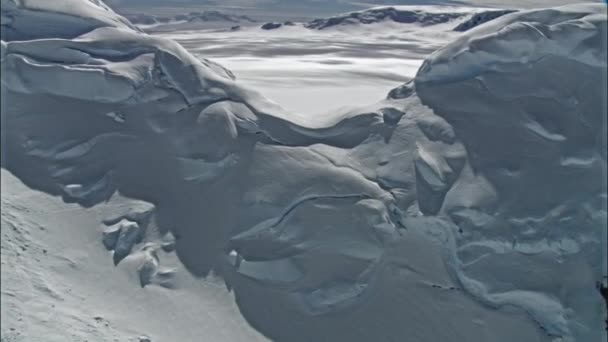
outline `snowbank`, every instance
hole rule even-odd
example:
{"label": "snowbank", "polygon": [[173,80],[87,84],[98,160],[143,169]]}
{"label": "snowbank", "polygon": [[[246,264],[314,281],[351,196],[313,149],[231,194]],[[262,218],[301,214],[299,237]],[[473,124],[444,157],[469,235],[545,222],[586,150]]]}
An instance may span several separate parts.
{"label": "snowbank", "polygon": [[[576,271],[566,271],[568,263],[585,263],[584,269],[601,282],[606,266],[605,258],[606,204],[606,19],[605,5],[569,5],[553,9],[528,11],[507,15],[472,30],[429,57],[420,69],[415,80],[416,91],[422,102],[448,121],[467,148],[471,170],[470,178],[461,177],[446,194],[442,210],[457,222],[486,231],[483,235],[497,235],[493,238],[467,237],[462,248],[470,260],[464,268],[469,270],[459,277],[469,291],[491,305],[516,305],[524,308],[553,336],[567,336],[576,341],[601,339],[601,323],[588,321],[584,328],[572,323],[572,314],[580,318],[600,317],[606,313],[597,306],[584,307],[579,301],[591,302],[593,279],[572,286],[578,289],[567,295],[556,295],[556,288],[566,281],[556,273],[550,276],[549,267],[563,268],[564,274]],[[533,266],[525,274],[522,253],[531,253],[530,260],[539,259],[546,267],[544,275],[532,276]],[[498,274],[491,276],[481,274],[490,271],[481,264],[491,265],[491,261],[508,263],[512,266],[492,266]],[[545,277],[553,278],[553,284],[545,283],[543,292],[537,288]],[[506,281],[517,284],[512,291],[500,283]],[[568,262],[556,266],[563,254]],[[534,289],[543,296],[524,291]],[[588,323],[595,326],[591,333]],[[589,215],[587,220],[577,215]],[[505,241],[497,244],[496,237]],[[499,246],[508,241],[509,247]]]}
{"label": "snowbank", "polygon": [[[269,338],[278,341],[386,341],[412,338],[421,341],[588,341],[605,339],[604,318],[606,307],[594,284],[605,276],[606,158],[605,50],[606,16],[603,6],[584,5],[509,14],[471,30],[427,59],[413,82],[392,92],[388,100],[318,120],[291,115],[259,94],[238,84],[227,70],[209,61],[196,59],[175,42],[142,34],[111,13],[103,26],[88,15],[89,1],[49,1],[35,16],[69,15],[98,26],[91,31],[66,19],[66,25],[42,37],[35,27],[19,26],[19,39],[2,42],[2,92],[7,101],[2,102],[4,166],[29,186],[86,206],[97,206],[117,193],[152,203],[156,225],[175,236],[174,250],[182,264],[195,276],[221,275],[235,294],[240,310],[249,323]],[[139,285],[180,292],[179,286],[167,286],[161,271],[164,260],[147,245],[144,224],[124,215],[105,220],[99,247],[111,250],[118,265],[132,253],[140,254]],[[21,6],[8,9],[26,19],[32,12]]]}
{"label": "snowbank", "polygon": [[135,26],[125,19],[117,14],[100,0],[64,0],[58,1],[36,0],[1,0],[2,10],[2,40],[25,40],[43,38],[73,38],[100,27],[115,27],[136,30]]}

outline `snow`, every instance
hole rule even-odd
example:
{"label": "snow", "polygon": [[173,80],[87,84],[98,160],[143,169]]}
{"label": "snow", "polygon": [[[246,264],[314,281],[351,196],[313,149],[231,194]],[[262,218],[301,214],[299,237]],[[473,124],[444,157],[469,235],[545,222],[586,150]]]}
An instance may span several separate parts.
{"label": "snow", "polygon": [[232,23],[245,22],[254,22],[256,21],[246,16],[233,15],[211,10],[206,10],[201,12],[191,12],[188,14],[182,14],[171,17],[150,15],[142,13],[126,15],[126,16],[133,24],[140,25],[147,28],[151,27],[171,25],[175,26],[182,24],[196,22],[217,22],[224,23],[228,22]]}
{"label": "snow", "polygon": [[[599,135],[606,119],[601,77],[606,71],[606,17],[603,5],[573,5],[545,11],[534,10],[507,15],[472,30],[429,57],[416,76],[416,91],[421,100],[452,124],[457,135],[468,143],[468,152],[476,156],[446,196],[442,210],[448,212],[462,208],[476,208],[475,212],[497,212],[493,222],[499,217],[535,216],[559,207],[559,223],[547,218],[533,225],[518,223],[513,227],[529,227],[525,235],[510,237],[516,245],[534,235],[549,234],[557,239],[572,235],[566,229],[577,220],[567,214],[568,210],[579,210],[572,200],[577,198],[588,203],[595,202],[605,183],[604,159],[599,163],[563,162],[569,160],[600,159],[606,144],[592,138]],[[601,339],[598,335],[569,322],[571,297],[586,301],[584,291],[556,301],[553,297],[539,293],[505,289],[504,281],[480,281],[469,279],[464,272],[461,280],[475,296],[494,305],[514,305],[522,307],[553,336],[568,336],[572,341]],[[576,227],[578,242],[587,234],[600,234],[606,224],[594,221],[588,224],[578,223]],[[595,267],[602,265],[599,255],[592,256],[576,247],[566,263],[577,263],[586,258]],[[565,252],[552,246],[538,247],[528,252],[534,255],[553,254],[553,259]],[[523,261],[506,261],[520,259],[517,253],[503,252],[505,261],[516,265],[507,273],[515,277],[513,269],[523,267]],[[580,308],[577,315],[591,318],[593,309]],[[584,89],[570,90],[581,85],[579,79],[584,79]],[[488,275],[476,274],[479,278],[489,279]],[[559,70],[559,81],[553,76]],[[503,277],[500,272],[492,278]],[[500,145],[490,140],[499,139]],[[584,146],[593,146],[589,152]],[[479,209],[491,203],[490,208]],[[480,257],[487,252],[478,251]],[[533,281],[541,281],[538,275]],[[492,284],[496,289],[487,288]],[[605,244],[601,248],[605,253]]]}
{"label": "snow", "polygon": [[[386,6],[382,7],[376,7],[360,11],[352,12],[328,18],[317,19],[303,25],[308,28],[321,30],[343,25],[374,24],[386,21],[392,21],[397,23],[406,24],[433,25],[447,23],[471,14],[462,8],[447,6]],[[474,13],[480,9],[470,9]]]}
{"label": "snow", "polygon": [[[504,16],[478,28],[472,32],[465,34],[447,47],[433,54],[420,69],[416,79],[423,81],[440,81],[457,80],[461,77],[469,78],[490,70],[500,72],[500,66],[515,63],[527,64],[535,62],[547,55],[569,56],[574,60],[595,66],[605,65],[605,54],[600,50],[595,54],[586,47],[590,45],[599,47],[599,40],[605,35],[604,6],[600,4],[563,6],[559,10],[549,10],[542,12],[530,11]],[[586,39],[593,39],[597,44],[589,43],[580,47],[578,43]],[[444,62],[449,58],[453,59],[449,64]],[[508,91],[518,91],[518,89],[511,89]]]}
{"label": "snow", "polygon": [[129,21],[117,14],[101,1],[93,0],[64,0],[58,1],[36,0],[2,0],[2,40],[17,40],[50,37],[60,37],[73,38],[99,27],[116,27],[132,29],[137,29]]}
{"label": "snow", "polygon": [[[605,339],[605,303],[595,285],[606,277],[606,136],[605,125],[606,15],[601,4],[515,12],[459,34],[451,29],[443,36],[457,39],[428,57],[413,79],[378,102],[313,117],[289,112],[238,80],[222,65],[191,54],[186,48],[162,36],[150,36],[130,27],[100,4],[83,1],[30,2],[31,7],[6,7],[14,14],[47,18],[61,12],[66,24],[41,36],[37,26],[18,26],[19,39],[2,39],[2,96],[2,140],[2,265],[2,339],[21,341],[111,340],[192,341],[386,341],[408,339],[419,341],[599,341]],[[109,21],[102,25],[93,16],[105,10]],[[288,27],[295,36],[304,28]]]}
{"label": "snow", "polygon": [[469,19],[461,23],[453,29],[456,31],[466,31],[478,26],[487,22],[495,19],[501,16],[515,12],[517,10],[495,10],[491,11],[485,11],[473,14]]}
{"label": "snow", "polygon": [[[137,271],[142,255],[138,248],[115,267],[109,253],[101,242],[104,226],[100,218],[148,211],[153,205],[115,195],[109,202],[90,209],[84,209],[76,204],[65,204],[61,199],[30,189],[6,170],[2,169],[2,289],[2,338],[8,341],[117,341],[139,342],[138,336],[149,336],[152,341],[197,341],[202,335],[214,341],[263,341],[267,340],[251,328],[239,313],[233,297],[218,278],[197,279],[184,270],[174,252],[157,251],[162,267],[174,269],[176,273],[170,281],[180,289],[171,291],[157,285],[149,285],[141,289]],[[150,226],[144,244],[156,237],[155,227]]]}
{"label": "snow", "polygon": [[[236,33],[231,31],[203,30],[168,32],[154,32],[154,35],[178,41],[189,51],[198,56],[211,58],[232,70],[239,83],[257,90],[295,114],[302,116],[324,117],[325,112],[347,104],[356,106],[365,105],[385,96],[388,91],[413,77],[425,57],[459,34],[451,31],[453,25],[426,34],[416,27],[390,23],[382,23],[375,27],[355,28],[341,30],[311,30],[298,26],[266,31],[253,27],[244,27]],[[349,84],[349,92],[344,91],[344,84]],[[305,101],[309,98],[315,98],[315,102]]]}
{"label": "snow", "polygon": [[[464,25],[469,28],[494,18],[500,12],[477,7],[435,6],[385,6],[307,22],[292,22],[276,21],[281,27],[271,30],[264,30],[261,23],[240,23],[237,32],[231,28],[232,24],[225,23],[222,27],[216,23],[200,22],[186,26],[167,24],[140,27],[151,34],[177,40],[190,52],[217,61],[231,69],[238,78],[240,83],[260,91],[267,97],[279,103],[289,111],[301,115],[322,117],[347,103],[353,106],[362,106],[382,98],[391,89],[413,78],[426,56],[454,39],[460,34],[454,29]],[[366,18],[365,24],[359,20],[337,23],[337,18],[351,17]],[[398,22],[391,19],[400,15],[408,18],[408,22]],[[330,22],[335,23],[322,29],[312,27]],[[344,91],[344,84],[348,84],[348,91]],[[484,20],[472,22],[478,17]],[[312,102],[305,99],[316,98]]]}

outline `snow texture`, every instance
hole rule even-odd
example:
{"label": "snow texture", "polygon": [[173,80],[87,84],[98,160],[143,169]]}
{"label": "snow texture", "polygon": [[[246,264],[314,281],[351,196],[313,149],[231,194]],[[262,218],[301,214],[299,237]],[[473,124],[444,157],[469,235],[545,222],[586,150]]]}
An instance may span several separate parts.
{"label": "snow texture", "polygon": [[248,22],[255,22],[255,20],[247,16],[241,15],[234,15],[223,13],[219,11],[207,10],[208,11],[196,12],[191,12],[187,14],[179,14],[172,17],[154,15],[141,13],[124,15],[130,22],[136,25],[147,25],[170,24],[178,22],[227,22],[231,23]]}
{"label": "snow texture", "polygon": [[[302,117],[288,113],[253,90],[243,87],[220,65],[196,58],[173,41],[143,34],[98,1],[26,1],[2,7],[3,26],[2,78],[2,122],[3,166],[30,187],[92,209],[108,207],[113,200],[125,197],[144,202],[134,213],[104,211],[98,249],[111,250],[117,267],[128,261],[136,264],[137,285],[163,296],[183,294],[181,278],[163,266],[168,255],[177,255],[181,266],[197,277],[221,276],[234,295],[241,313],[250,325],[271,340],[280,341],[601,341],[605,339],[606,305],[595,285],[606,277],[606,34],[606,14],[604,5],[577,5],[511,13],[472,29],[425,60],[415,79],[376,104],[324,117]],[[13,261],[21,241],[31,235],[12,233],[29,227],[20,223],[22,210],[3,200],[3,233],[12,234],[10,243],[3,238],[2,260]],[[76,259],[74,267],[86,278],[96,260]],[[193,317],[168,310],[180,331]],[[17,307],[3,308],[2,320],[26,314]],[[164,332],[148,323],[149,331],[137,331],[153,340]],[[3,283],[2,300],[21,292]],[[29,332],[29,341],[42,338],[42,325]],[[36,23],[52,21],[57,29],[42,31]],[[65,336],[48,335],[46,341],[66,341]],[[66,324],[71,318],[58,315],[50,319]],[[69,245],[68,249],[85,250],[91,246]],[[26,279],[39,275],[20,269]],[[198,342],[205,335],[181,339]],[[147,326],[134,318],[133,326]],[[114,288],[133,284],[116,282]]]}

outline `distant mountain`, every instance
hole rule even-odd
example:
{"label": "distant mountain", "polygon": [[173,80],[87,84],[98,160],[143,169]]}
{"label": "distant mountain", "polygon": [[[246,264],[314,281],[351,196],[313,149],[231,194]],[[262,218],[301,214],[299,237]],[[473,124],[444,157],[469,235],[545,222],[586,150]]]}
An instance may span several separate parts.
{"label": "distant mountain", "polygon": [[492,20],[504,15],[516,12],[516,10],[498,10],[496,11],[486,11],[474,14],[470,19],[460,24],[454,28],[454,31],[464,32],[475,27]]}
{"label": "distant mountain", "polygon": [[[317,30],[322,30],[338,26],[357,25],[365,25],[389,21],[404,24],[417,24],[426,26],[446,23],[460,19],[459,23],[454,27],[454,31],[458,31],[462,32],[509,13],[515,12],[515,10],[490,10],[486,11],[474,8],[456,11],[453,7],[415,6],[391,6],[389,7],[377,7],[365,10],[352,12],[325,18],[320,18],[301,24],[305,28]],[[284,26],[292,26],[296,24],[290,22],[280,23],[272,22],[268,22],[260,27],[265,30],[271,30],[280,28]]]}
{"label": "distant mountain", "polygon": [[316,19],[304,25],[311,29],[323,29],[339,25],[366,24],[370,24],[385,21],[391,21],[399,23],[419,23],[425,25],[430,25],[444,23],[467,15],[467,13],[451,12],[433,13],[422,10],[413,9],[410,7],[379,7],[366,10],[353,12],[327,18]]}
{"label": "distant mountain", "polygon": [[124,14],[133,24],[140,25],[150,25],[162,23],[179,22],[229,22],[233,23],[246,22],[255,22],[255,20],[245,15],[236,15],[228,14],[213,10],[208,11],[196,12],[191,12],[187,14],[181,14],[171,17],[159,16],[141,13],[133,14]]}
{"label": "distant mountain", "polygon": [[262,29],[267,30],[273,30],[279,28],[283,26],[293,26],[297,25],[293,22],[291,21],[287,21],[282,23],[268,22],[261,26]]}

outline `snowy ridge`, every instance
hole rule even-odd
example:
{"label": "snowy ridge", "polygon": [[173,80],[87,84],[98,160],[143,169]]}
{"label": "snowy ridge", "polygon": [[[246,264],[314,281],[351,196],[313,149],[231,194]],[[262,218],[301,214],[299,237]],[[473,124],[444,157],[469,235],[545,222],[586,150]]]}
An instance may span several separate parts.
{"label": "snowy ridge", "polygon": [[393,21],[399,23],[415,23],[423,25],[430,25],[444,23],[466,15],[466,13],[450,12],[436,12],[414,9],[407,7],[379,7],[361,11],[351,12],[346,14],[325,19],[316,19],[304,25],[308,28],[320,30],[339,25],[366,24],[377,23],[386,20]]}
{"label": "snowy ridge", "polygon": [[[116,268],[133,263],[143,307],[162,298],[188,294],[187,281],[167,266],[172,259],[202,282],[213,274],[223,278],[247,323],[271,340],[297,342],[320,340],[365,342],[399,340],[412,335],[419,341],[592,341],[605,339],[605,304],[595,286],[606,277],[606,130],[606,108],[602,77],[606,72],[606,16],[603,5],[585,5],[512,13],[467,31],[461,38],[430,56],[413,81],[393,91],[386,101],[316,119],[290,114],[255,91],[240,85],[224,67],[210,61],[195,58],[176,42],[140,33],[112,12],[102,25],[87,11],[89,1],[51,1],[35,13],[24,7],[6,7],[11,14],[31,24],[30,15],[65,19],[65,26],[41,36],[37,26],[15,25],[15,35],[2,41],[2,91],[12,102],[2,107],[4,157],[1,165],[30,187],[95,210],[104,230],[99,235],[99,249],[110,254]],[[19,245],[47,243],[15,228],[2,258],[18,258]],[[20,228],[25,212],[16,195],[5,206],[13,213],[2,219]],[[131,330],[150,329],[160,339],[172,338],[140,319],[124,314]],[[73,272],[88,280],[87,262],[100,264],[85,258],[74,261]],[[37,327],[45,326],[37,316],[13,308],[10,317],[25,316]],[[178,311],[167,311],[167,318],[190,322]],[[131,205],[132,210],[111,209],[117,199]],[[12,296],[33,296],[40,286],[23,293],[11,288]],[[201,336],[183,337],[184,325],[175,334],[185,341],[199,341]],[[95,248],[90,245],[69,245],[69,251]],[[50,298],[68,296],[59,285]],[[38,281],[22,268],[23,282]],[[71,339],[58,333],[48,339],[53,342]],[[37,329],[28,336],[33,341],[46,333]],[[127,282],[113,281],[115,289],[134,285]],[[210,291],[190,285],[204,297]],[[106,300],[121,302],[120,295]]]}
{"label": "snowy ridge", "polygon": [[205,22],[227,22],[231,23],[248,22],[256,22],[252,18],[242,15],[233,15],[224,13],[217,11],[208,10],[201,12],[193,12],[186,14],[181,14],[171,17],[158,16],[140,13],[141,14],[129,14],[125,15],[133,24],[142,25],[169,24],[179,22],[194,22],[198,21]]}
{"label": "snowy ridge", "polygon": [[486,11],[478,13],[473,14],[469,19],[455,27],[454,31],[464,32],[487,22],[495,19],[504,15],[516,12],[516,10],[495,10],[493,11]]}
{"label": "snowy ridge", "polygon": [[[577,61],[594,66],[601,66],[605,64],[605,51],[601,50],[599,40],[605,37],[606,28],[602,5],[578,5],[576,6],[565,6],[557,10],[549,10],[545,12],[527,11],[521,14],[502,17],[487,25],[483,25],[460,38],[455,42],[433,54],[420,69],[417,78],[420,82],[453,80],[462,77],[471,77],[504,65],[512,63],[528,64],[539,60],[547,55],[570,56]],[[598,50],[594,53],[588,49],[588,45],[578,46],[579,42],[588,38],[597,43]],[[521,45],[518,49],[511,48],[514,45]],[[446,63],[448,58],[454,59],[450,63]]]}
{"label": "snowy ridge", "polygon": [[42,0],[2,0],[2,40],[19,40],[56,37],[67,38],[73,38],[99,27],[115,27],[137,30],[128,20],[120,16],[101,1],[95,0],[62,0],[58,2]]}
{"label": "snowy ridge", "polygon": [[[454,28],[455,31],[465,31],[506,14],[516,12],[513,10],[488,10],[480,8],[467,7],[463,8],[448,6],[383,6],[359,11],[352,12],[327,18],[320,18],[301,24],[305,28],[316,30],[324,30],[338,27],[375,24],[390,22],[401,24],[412,24],[426,26],[451,23],[451,22],[458,23]],[[293,26],[297,24],[291,22],[283,23],[267,23],[261,27],[264,29],[276,29],[285,26]]]}

